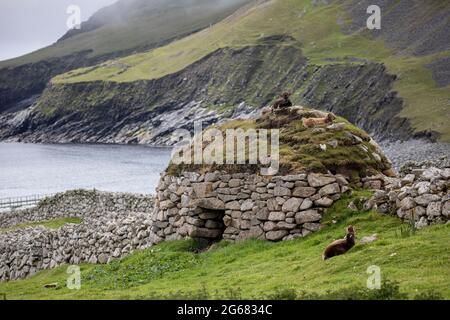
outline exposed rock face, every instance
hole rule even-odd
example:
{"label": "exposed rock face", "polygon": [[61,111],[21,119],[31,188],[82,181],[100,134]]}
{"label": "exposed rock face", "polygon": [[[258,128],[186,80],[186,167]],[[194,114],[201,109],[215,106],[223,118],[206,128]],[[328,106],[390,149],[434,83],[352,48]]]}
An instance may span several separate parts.
{"label": "exposed rock face", "polygon": [[378,140],[390,140],[397,139],[408,140],[413,135],[413,131],[408,121],[398,115],[403,107],[403,99],[391,90],[397,76],[388,74],[384,65],[369,63],[361,65],[334,64],[317,68],[308,81],[302,96],[301,104],[315,106],[320,109],[331,111],[347,119],[354,124],[370,133]]}
{"label": "exposed rock face", "polygon": [[152,223],[150,216],[153,206],[153,198],[149,197],[126,194],[117,194],[81,191],[73,191],[45,200],[37,207],[27,210],[4,213],[0,216],[0,227],[7,227],[20,223],[35,221],[40,221],[64,217],[80,217],[84,221],[80,224],[68,224],[57,230],[52,230],[41,227],[33,227],[0,233],[0,281],[12,280],[26,277],[40,270],[52,268],[63,264],[98,263],[106,263],[115,258],[119,258],[136,249],[142,249],[152,245],[154,240],[150,235],[150,230]]}
{"label": "exposed rock face", "polygon": [[27,64],[15,67],[0,69],[0,113],[11,110],[18,109],[22,109],[31,105],[27,104],[20,106],[21,102],[26,100],[35,95],[41,94],[50,79],[56,75],[68,71],[74,67],[82,67],[99,61],[95,60],[88,60],[87,57],[90,51],[85,51],[72,54],[59,58],[53,58],[46,61],[41,61],[34,63]]}
{"label": "exposed rock face", "polygon": [[[154,223],[152,230],[154,237],[162,240],[179,239],[187,237],[199,237],[215,239],[241,240],[251,238],[265,239],[273,241],[295,239],[320,229],[320,221],[325,209],[339,199],[341,194],[349,189],[347,180],[342,175],[304,174],[268,177],[247,173],[226,174],[218,171],[204,175],[191,172],[184,172],[178,177],[164,174],[157,189],[157,198],[153,219]],[[160,227],[159,223],[164,226],[173,225],[171,229]],[[305,185],[297,188],[296,185]]]}
{"label": "exposed rock face", "polygon": [[[237,9],[252,0],[235,0],[224,3],[220,0],[207,1],[199,0],[175,0],[157,1],[137,0],[135,1],[120,1],[98,11],[82,24],[82,28],[69,30],[57,43],[34,53],[8,61],[0,61],[0,113],[16,106],[18,102],[28,99],[32,95],[41,94],[49,81],[54,76],[77,68],[94,65],[111,59],[149,50],[185,36],[202,29],[208,27],[233,13]],[[189,6],[189,11],[179,9],[184,6]],[[107,38],[104,36],[105,30],[109,30]],[[130,31],[135,36],[129,37]],[[165,29],[162,34],[160,28]]]}
{"label": "exposed rock face", "polygon": [[398,116],[404,102],[391,90],[396,77],[387,74],[383,64],[367,63],[362,65],[342,64],[319,66],[309,65],[294,38],[280,35],[261,39],[261,44],[236,49],[228,48],[219,49],[180,71],[158,79],[121,83],[97,81],[84,83],[62,84],[50,83],[21,126],[1,119],[0,139],[13,141],[42,142],[144,143],[158,145],[171,144],[170,134],[177,128],[192,130],[194,121],[202,121],[204,126],[234,118],[256,117],[260,109],[268,105],[275,96],[287,87],[300,88],[295,94],[297,100],[303,104],[332,111],[380,138],[409,138],[412,131],[408,122]]}
{"label": "exposed rock face", "polygon": [[[374,2],[370,0],[353,0],[346,3],[345,7],[352,18],[350,24],[343,27],[343,31],[350,33],[356,32],[366,27],[367,9],[370,5],[376,4],[380,7],[383,17],[383,27],[379,30],[372,30],[372,35],[381,38],[386,41],[388,46],[404,52],[408,52],[418,56],[427,55],[440,52],[444,52],[450,49],[449,16],[448,3],[444,2],[437,2],[433,4],[422,2],[412,6],[410,0],[399,0],[394,2],[388,1],[380,1]],[[427,15],[422,14],[427,9]]]}
{"label": "exposed rock face", "polygon": [[[202,121],[203,127],[227,119],[257,115],[256,106],[265,106],[288,85],[292,85],[291,79],[300,74],[307,74],[305,57],[296,45],[288,45],[260,44],[239,49],[223,48],[214,52],[181,71],[158,79],[125,83],[105,82],[96,82],[65,84],[49,84],[31,113],[27,118],[27,122],[18,129],[14,124],[3,124],[0,133],[0,139],[8,139],[35,142],[91,142],[114,143],[143,143],[163,145],[171,144],[171,133],[176,129],[184,129],[193,130],[194,121]],[[280,68],[286,72],[279,74]],[[260,88],[263,80],[265,88]],[[263,79],[255,74],[264,75]]]}
{"label": "exposed rock face", "polygon": [[[299,103],[332,111],[347,118],[355,124],[382,138],[409,138],[416,133],[418,137],[438,138],[438,133],[428,126],[429,131],[415,132],[406,119],[400,116],[404,100],[392,89],[397,76],[387,73],[383,64],[369,62],[364,58],[357,58],[358,54],[340,58],[333,63],[334,58],[327,59],[330,63],[302,68],[307,64],[293,45],[289,49],[283,44],[288,54],[282,57],[276,54],[260,55],[266,48],[258,45],[237,50],[222,49],[207,56],[173,75],[153,81],[136,81],[127,85],[104,82],[97,82],[60,86],[63,88],[48,87],[48,97],[42,100],[43,109],[28,120],[34,124],[23,128],[10,128],[1,134],[1,138],[22,139],[29,141],[82,141],[146,143],[167,143],[168,139],[158,139],[153,132],[159,136],[165,134],[166,127],[157,125],[161,118],[151,123],[159,114],[150,112],[156,109],[169,110],[166,115],[172,120],[193,115],[186,106],[200,102],[205,102],[204,108],[211,106],[236,108],[242,102],[257,109],[265,104],[284,87],[294,88],[294,95]],[[383,12],[383,29],[370,31],[370,38],[379,36],[403,55],[414,54],[419,56],[445,52],[449,49],[449,15],[448,4],[437,4],[429,5],[424,2],[411,6],[408,0],[378,2]],[[0,109],[7,102],[13,100],[19,101],[36,93],[41,93],[53,70],[60,72],[71,66],[88,65],[86,57],[78,59],[71,58],[60,68],[51,62],[43,61],[44,66],[27,65],[10,73],[11,69],[1,69],[5,76],[0,83]],[[339,10],[348,11],[352,19],[338,23],[344,32],[352,34],[366,28],[367,7],[371,4],[369,0],[359,1],[354,0],[344,3]],[[443,87],[449,83],[449,58],[439,56],[428,65],[437,83]],[[83,30],[72,30],[63,39],[70,41],[86,33],[96,32],[99,23],[90,21],[83,24]],[[154,38],[126,48],[131,51],[142,51],[157,45]],[[218,21],[214,19],[202,19],[180,29],[193,31],[200,26],[208,26],[210,21]],[[264,44],[282,43],[288,36],[280,34],[268,37]],[[86,92],[89,99],[83,98],[84,104],[70,98],[76,90]],[[183,92],[187,82],[193,83],[200,90]],[[166,34],[168,41],[181,34],[177,23],[177,31]],[[277,30],[284,34],[298,34],[287,26]],[[100,50],[84,47],[89,56],[95,56]],[[102,109],[103,113],[108,115],[104,121],[96,114],[95,109]],[[117,62],[117,67],[125,73],[128,67],[125,63]],[[36,76],[23,83],[20,74]],[[76,134],[69,131],[75,123],[81,128]],[[187,70],[196,70],[199,77],[189,77]],[[166,97],[153,83],[170,92]],[[207,11],[201,10],[199,15],[188,15],[198,19]],[[336,1],[316,1],[313,3],[330,4]],[[100,25],[111,23],[109,19],[101,19]],[[119,56],[126,53],[117,51],[111,54]],[[153,33],[155,28],[148,28],[145,33]],[[98,60],[105,60],[112,56],[102,56]],[[129,45],[142,37],[134,37]],[[223,90],[226,83],[232,90]],[[102,86],[113,88],[107,92]],[[12,76],[20,81],[9,81]],[[203,116],[210,110],[202,110]],[[46,131],[44,127],[51,127],[51,131]],[[122,14],[127,14],[128,10],[122,10]],[[56,111],[50,115],[45,111]],[[152,128],[146,132],[141,132],[146,128]],[[96,130],[88,130],[95,125]],[[222,118],[221,114],[212,116]],[[123,109],[118,106],[127,104]],[[305,43],[296,47],[305,47]],[[167,86],[167,77],[171,83]]]}

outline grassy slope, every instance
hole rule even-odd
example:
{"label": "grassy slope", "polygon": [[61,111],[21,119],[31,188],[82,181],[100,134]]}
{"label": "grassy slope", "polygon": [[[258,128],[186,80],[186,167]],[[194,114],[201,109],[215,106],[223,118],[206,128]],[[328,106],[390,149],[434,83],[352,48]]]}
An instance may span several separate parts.
{"label": "grassy slope", "polygon": [[[370,265],[380,266],[382,278],[400,282],[400,290],[408,294],[410,298],[433,289],[444,297],[450,300],[450,276],[449,261],[450,225],[437,225],[421,230],[410,236],[402,237],[399,231],[402,226],[397,218],[384,216],[373,212],[351,212],[346,207],[351,198],[340,201],[330,210],[324,220],[326,227],[320,232],[301,239],[279,243],[250,240],[235,244],[221,242],[216,248],[200,254],[192,254],[193,241],[166,242],[160,245],[131,255],[121,261],[108,266],[82,265],[82,290],[69,290],[64,287],[67,276],[65,267],[41,272],[29,279],[0,284],[0,293],[6,293],[8,299],[77,299],[186,298],[248,298],[263,297],[283,289],[321,293],[348,288],[364,288],[368,277],[366,270]],[[355,224],[359,238],[377,232],[379,240],[369,245],[358,244],[347,254],[325,261],[321,259],[322,250],[331,240],[342,237],[344,228],[348,224]],[[61,285],[60,289],[44,289],[42,285],[57,282]],[[367,192],[359,192],[356,196],[367,196]],[[331,219],[337,220],[336,224],[330,223]]]}
{"label": "grassy slope", "polygon": [[[107,64],[100,68],[82,69],[55,78],[54,82],[78,82],[100,80],[105,80],[122,82],[143,79],[154,79],[180,70],[215,50],[226,46],[237,47],[254,44],[260,37],[276,34],[290,34],[301,42],[305,54],[312,63],[320,65],[332,63],[349,62],[348,58],[355,57],[385,63],[389,72],[400,76],[394,88],[405,100],[406,104],[402,114],[411,120],[413,127],[420,131],[428,129],[436,130],[442,134],[441,140],[450,142],[450,129],[442,115],[448,107],[450,96],[449,86],[439,89],[432,78],[431,71],[424,66],[437,57],[448,56],[449,52],[422,57],[411,57],[397,54],[393,49],[388,49],[381,40],[372,40],[370,35],[355,34],[346,36],[340,31],[339,20],[348,21],[342,5],[313,6],[309,0],[274,0],[257,6],[249,11],[242,10],[219,24],[183,39],[148,52],[129,56],[119,60],[115,63]],[[127,65],[126,72],[117,64]]]}
{"label": "grassy slope", "polygon": [[161,42],[182,36],[206,27],[212,22],[219,21],[250,0],[236,0],[229,5],[220,7],[215,4],[209,4],[203,0],[193,0],[189,9],[171,4],[167,5],[149,2],[138,9],[130,7],[131,16],[126,22],[122,22],[113,16],[109,19],[113,23],[107,23],[97,29],[79,34],[50,46],[20,57],[0,62],[0,68],[17,66],[57,57],[61,57],[85,50],[93,50],[89,57],[96,57],[133,49],[140,49],[154,46]]}

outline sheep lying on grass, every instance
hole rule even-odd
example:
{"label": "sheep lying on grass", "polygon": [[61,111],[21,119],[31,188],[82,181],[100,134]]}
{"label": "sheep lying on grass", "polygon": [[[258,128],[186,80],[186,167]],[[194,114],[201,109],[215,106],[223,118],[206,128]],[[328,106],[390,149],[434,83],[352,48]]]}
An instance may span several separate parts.
{"label": "sheep lying on grass", "polygon": [[345,253],[352,248],[355,244],[355,228],[351,225],[347,227],[347,233],[344,239],[340,239],[333,242],[329,245],[327,246],[323,255],[323,259],[325,260],[335,256],[340,255]]}

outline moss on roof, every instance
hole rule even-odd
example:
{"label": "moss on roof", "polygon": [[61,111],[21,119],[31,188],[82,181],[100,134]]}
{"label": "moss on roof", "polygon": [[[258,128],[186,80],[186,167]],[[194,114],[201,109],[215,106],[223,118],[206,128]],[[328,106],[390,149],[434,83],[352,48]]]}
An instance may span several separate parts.
{"label": "moss on roof", "polygon": [[[221,130],[224,138],[227,129],[259,130],[264,129],[279,129],[280,153],[280,166],[278,174],[293,174],[303,172],[324,172],[341,173],[351,176],[366,176],[389,171],[392,165],[370,136],[363,130],[356,127],[342,117],[337,117],[332,124],[319,125],[312,128],[305,128],[302,123],[302,118],[319,117],[325,114],[321,111],[298,106],[287,109],[281,113],[276,114],[268,113],[254,120],[234,120],[210,127]],[[171,174],[176,175],[183,171],[207,172],[217,170],[221,170],[232,173],[237,172],[250,172],[255,173],[259,172],[261,165],[248,164],[248,141],[246,141],[246,165],[213,164],[207,165],[184,164],[176,165],[171,163],[167,170]],[[203,142],[203,149],[210,143]]]}

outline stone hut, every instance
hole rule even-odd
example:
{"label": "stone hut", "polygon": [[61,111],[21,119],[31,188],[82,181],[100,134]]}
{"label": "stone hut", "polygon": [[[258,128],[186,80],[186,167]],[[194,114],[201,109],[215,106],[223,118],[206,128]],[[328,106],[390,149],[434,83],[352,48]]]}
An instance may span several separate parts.
{"label": "stone hut", "polygon": [[300,107],[293,107],[288,109],[284,115],[266,113],[258,120],[239,120],[216,127],[220,130],[234,128],[279,129],[281,149],[279,174],[270,176],[261,175],[254,167],[247,165],[224,166],[214,165],[171,165],[162,175],[157,190],[151,235],[154,242],[190,237],[212,240],[241,240],[251,238],[265,239],[272,241],[287,240],[305,236],[320,229],[320,221],[326,210],[345,193],[350,191],[352,187],[380,188],[383,184],[382,179],[367,180],[366,177],[387,174],[392,175],[391,165],[378,146],[365,132],[355,127],[342,118],[338,118],[334,123],[307,129],[301,125],[303,117],[324,116],[324,112]]}
{"label": "stone hut", "polygon": [[179,178],[165,174],[158,185],[157,210],[153,216],[153,232],[159,241],[189,237],[194,238],[241,240],[252,238],[265,239],[273,241],[292,239],[305,236],[320,229],[320,221],[325,210],[349,190],[349,183],[343,175],[319,174],[314,173],[267,177],[248,173],[236,173],[232,174],[217,171],[204,174],[185,172]]}

